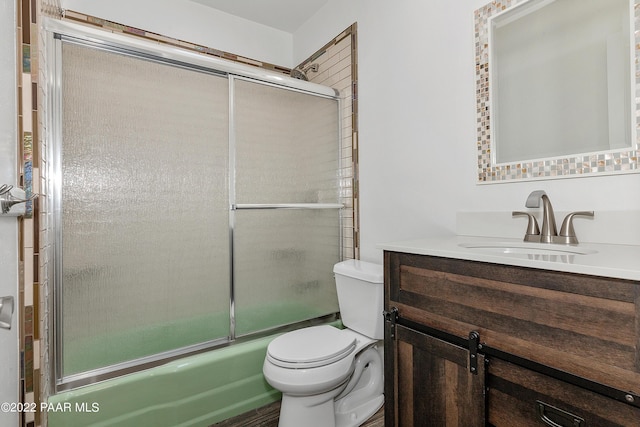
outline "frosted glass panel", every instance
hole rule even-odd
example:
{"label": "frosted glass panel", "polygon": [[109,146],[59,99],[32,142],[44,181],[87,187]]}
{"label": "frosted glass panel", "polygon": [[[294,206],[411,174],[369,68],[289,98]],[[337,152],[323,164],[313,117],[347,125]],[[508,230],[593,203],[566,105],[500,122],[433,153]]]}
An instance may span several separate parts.
{"label": "frosted glass panel", "polygon": [[62,316],[63,374],[67,375],[227,336],[229,320],[228,143],[228,82],[226,78],[63,43],[63,140],[62,144],[63,298]]}
{"label": "frosted glass panel", "polygon": [[338,134],[338,102],[334,100],[245,81],[236,81],[235,91],[236,175],[237,203],[338,203]]}
{"label": "frosted glass panel", "polygon": [[234,239],[234,278],[236,286],[236,324],[238,336],[244,334],[337,312],[338,308],[333,273],[333,265],[340,260],[339,210],[281,210],[246,210],[237,212]]}

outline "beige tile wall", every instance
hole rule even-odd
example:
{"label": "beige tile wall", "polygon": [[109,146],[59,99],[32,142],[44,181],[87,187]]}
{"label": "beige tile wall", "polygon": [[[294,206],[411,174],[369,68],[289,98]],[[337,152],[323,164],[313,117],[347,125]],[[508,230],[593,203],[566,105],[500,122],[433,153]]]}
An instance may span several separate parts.
{"label": "beige tile wall", "polygon": [[332,87],[340,92],[342,111],[342,159],[341,182],[341,201],[346,207],[343,211],[343,243],[344,253],[347,258],[359,258],[359,224],[358,220],[357,161],[358,146],[357,135],[357,58],[356,50],[357,43],[357,24],[353,24],[334,39],[298,66],[304,69],[315,63],[319,66],[317,72],[308,71],[307,75],[310,81]]}
{"label": "beige tile wall", "polygon": [[[41,97],[39,81],[39,25],[39,0],[16,0],[18,15],[16,20],[18,63],[17,73],[18,91],[18,126],[20,162],[20,185],[29,193],[40,193],[40,143],[41,135],[40,126],[41,114],[38,109]],[[40,355],[42,323],[40,324],[42,295],[39,279],[39,235],[38,230],[40,222],[40,199],[27,206],[27,213],[20,220],[19,237],[20,241],[19,256],[20,265],[19,280],[19,310],[20,316],[18,325],[20,332],[20,395],[22,402],[39,404],[41,387],[40,376],[41,361]],[[33,426],[42,425],[40,412],[22,412],[20,417],[19,426]]]}

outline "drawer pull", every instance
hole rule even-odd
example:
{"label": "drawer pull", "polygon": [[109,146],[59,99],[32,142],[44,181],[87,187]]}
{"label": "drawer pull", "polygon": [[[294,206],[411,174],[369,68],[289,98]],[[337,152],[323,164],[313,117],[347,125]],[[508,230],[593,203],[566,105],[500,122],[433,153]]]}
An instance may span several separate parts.
{"label": "drawer pull", "polygon": [[540,401],[536,401],[537,413],[541,421],[547,425],[553,427],[585,427],[585,420],[568,412],[548,404]]}

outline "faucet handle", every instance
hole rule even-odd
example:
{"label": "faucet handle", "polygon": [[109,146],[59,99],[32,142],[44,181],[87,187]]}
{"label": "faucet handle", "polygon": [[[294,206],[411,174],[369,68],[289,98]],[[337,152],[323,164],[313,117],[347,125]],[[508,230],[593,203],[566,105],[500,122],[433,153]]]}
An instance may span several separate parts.
{"label": "faucet handle", "polygon": [[527,230],[523,241],[532,242],[540,242],[540,231],[537,220],[533,214],[527,212],[517,211],[512,211],[512,217],[521,216],[528,216],[528,221]]}
{"label": "faucet handle", "polygon": [[576,216],[581,216],[594,217],[594,211],[577,211],[568,214],[564,219],[561,228],[560,232],[558,236],[558,243],[573,244],[578,244],[578,242],[573,225],[573,218]]}

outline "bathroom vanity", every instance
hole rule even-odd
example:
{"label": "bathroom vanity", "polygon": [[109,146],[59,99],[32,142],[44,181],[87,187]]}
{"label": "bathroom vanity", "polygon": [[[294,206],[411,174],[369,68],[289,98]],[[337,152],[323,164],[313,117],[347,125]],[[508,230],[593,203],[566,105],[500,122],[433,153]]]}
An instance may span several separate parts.
{"label": "bathroom vanity", "polygon": [[[524,246],[515,241],[486,243],[471,239],[456,237],[384,245],[385,291],[385,425],[406,427],[415,425],[464,426],[640,426],[640,271],[635,271],[639,254],[636,247],[620,245],[603,245],[583,248],[584,252],[548,252],[536,246]],[[507,246],[521,249],[509,253]],[[635,266],[625,270],[622,265]]]}

